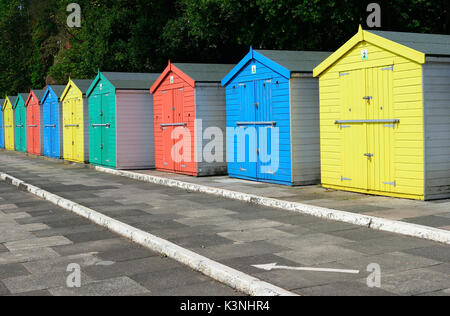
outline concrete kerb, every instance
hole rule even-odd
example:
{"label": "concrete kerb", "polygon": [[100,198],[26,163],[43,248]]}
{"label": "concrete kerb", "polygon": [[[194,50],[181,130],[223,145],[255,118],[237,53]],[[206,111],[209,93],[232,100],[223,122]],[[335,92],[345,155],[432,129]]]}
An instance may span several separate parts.
{"label": "concrete kerb", "polygon": [[203,193],[241,201],[263,206],[285,210],[330,220],[352,224],[365,227],[376,230],[389,232],[438,242],[446,244],[450,244],[450,231],[443,230],[431,227],[404,222],[391,220],[370,216],[321,207],[270,198],[239,192],[191,183],[150,175],[146,175],[128,171],[116,170],[97,166],[95,169],[101,172],[127,177],[132,179],[160,185],[182,189],[193,192]]}
{"label": "concrete kerb", "polygon": [[91,209],[29,184],[21,180],[8,175],[4,173],[0,173],[0,179],[5,182],[13,185],[22,190],[26,191],[89,220],[96,224],[106,228],[146,248],[175,260],[187,266],[235,289],[247,294],[254,296],[298,296],[296,294],[229,267],[212,260],[160,238],[104,215]]}

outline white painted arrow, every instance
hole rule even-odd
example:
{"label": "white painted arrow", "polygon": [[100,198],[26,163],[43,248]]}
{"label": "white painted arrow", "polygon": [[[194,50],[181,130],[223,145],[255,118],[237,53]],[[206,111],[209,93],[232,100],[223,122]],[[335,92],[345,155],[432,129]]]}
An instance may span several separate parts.
{"label": "white painted arrow", "polygon": [[286,270],[305,271],[320,272],[341,273],[354,274],[358,274],[361,272],[357,270],[332,269],[322,268],[299,267],[278,266],[277,263],[270,263],[272,264],[257,265],[253,265],[253,267],[263,270],[269,271],[276,270]]}

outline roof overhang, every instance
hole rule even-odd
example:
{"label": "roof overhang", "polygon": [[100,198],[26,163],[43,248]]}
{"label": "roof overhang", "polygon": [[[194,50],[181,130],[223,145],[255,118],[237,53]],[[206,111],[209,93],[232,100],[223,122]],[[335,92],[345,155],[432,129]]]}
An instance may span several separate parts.
{"label": "roof overhang", "polygon": [[16,109],[20,100],[22,100],[24,103],[25,105],[25,100],[23,100],[23,99],[20,93],[19,93],[16,99],[14,104],[12,106],[13,109]]}
{"label": "roof overhang", "polygon": [[261,54],[256,51],[251,47],[249,52],[227,75],[222,81],[222,86],[226,86],[250,61],[254,59],[275,71],[288,79],[292,78],[291,77],[291,71],[282,66]]}
{"label": "roof overhang", "polygon": [[66,96],[72,86],[76,86],[74,82],[73,82],[71,78],[69,78],[69,80],[64,91],[63,92],[60,98],[60,100],[66,99],[65,98]]}
{"label": "roof overhang", "polygon": [[169,61],[168,65],[152,86],[150,89],[150,93],[154,95],[155,92],[159,87],[165,79],[170,72],[173,72],[194,88],[195,88],[195,86],[196,82],[186,74],[174,65]]}
{"label": "roof overhang", "polygon": [[46,100],[48,96],[50,93],[51,92],[55,93],[54,92],[53,89],[51,89],[50,85],[48,85],[43,97],[42,97],[41,101],[42,105]]}
{"label": "roof overhang", "polygon": [[334,64],[358,44],[364,41],[390,51],[420,64],[424,64],[426,61],[426,55],[423,53],[403,45],[374,34],[363,30],[360,25],[358,33],[354,36],[322,63],[314,69],[313,73],[314,77],[320,76],[325,71]]}
{"label": "roof overhang", "polygon": [[3,104],[1,104],[1,109],[3,112],[6,106],[8,102],[9,104],[10,102],[10,101],[8,97],[6,95],[5,100]]}
{"label": "roof overhang", "polygon": [[111,84],[112,85],[111,83],[104,74],[101,73],[99,69],[96,77],[93,81],[86,93],[86,97],[88,97],[91,95],[99,81],[104,80],[105,80]]}
{"label": "roof overhang", "polygon": [[[28,95],[27,100],[25,102],[25,107],[28,107],[29,102],[30,102],[32,97],[36,97],[36,95],[35,95],[33,90],[31,89],[29,94]],[[40,102],[40,100],[37,101]]]}

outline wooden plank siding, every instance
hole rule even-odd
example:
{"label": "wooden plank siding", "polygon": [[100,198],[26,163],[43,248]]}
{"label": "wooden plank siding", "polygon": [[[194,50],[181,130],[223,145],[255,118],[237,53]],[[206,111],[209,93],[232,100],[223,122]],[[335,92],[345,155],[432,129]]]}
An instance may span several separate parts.
{"label": "wooden plank siding", "polygon": [[117,143],[117,169],[151,169],[155,167],[154,146],[153,97],[145,90],[117,90],[116,93]]}
{"label": "wooden plank siding", "polygon": [[426,190],[426,198],[431,199],[446,198],[450,196],[450,93],[450,63],[448,59],[446,61],[440,62],[427,62],[423,67],[424,86],[425,140],[425,172],[426,178],[425,182]]}
{"label": "wooden plank siding", "polygon": [[[183,98],[183,121],[188,124],[186,126],[191,132],[191,162],[186,162],[185,174],[192,175],[197,175],[197,165],[194,160],[195,154],[195,148],[194,144],[195,136],[195,119],[196,115],[195,110],[195,92],[194,87],[191,86],[173,71],[169,71],[153,95],[154,99],[154,123],[155,151],[155,165],[157,169],[167,171],[174,172],[174,170],[167,170],[167,168],[163,162],[163,154],[165,149],[162,129],[160,125],[166,123],[163,118],[164,100],[164,95],[169,90],[184,89]],[[171,77],[173,77],[173,83],[171,83]]]}
{"label": "wooden plank siding", "polygon": [[[198,175],[206,176],[211,175],[222,175],[227,173],[227,167],[225,147],[226,127],[226,123],[225,119],[226,115],[225,89],[218,83],[200,83],[196,85],[195,94],[196,114],[197,120],[201,120],[202,130],[197,129],[195,132],[196,146],[196,157],[203,158],[197,163]],[[222,139],[216,139],[213,141],[222,141],[222,146],[218,145],[215,149],[214,155],[218,157],[219,161],[210,162],[206,161],[203,155],[203,151],[205,148],[212,140],[203,138],[203,133],[210,128],[219,128],[223,135]]]}
{"label": "wooden plank siding", "polygon": [[[326,186],[332,186],[346,189],[341,180],[341,171],[343,132],[334,121],[341,119],[342,109],[340,90],[340,73],[360,69],[364,69],[394,65],[393,76],[393,119],[400,119],[393,136],[394,150],[393,156],[396,184],[389,192],[373,192],[365,190],[361,192],[424,199],[424,161],[423,110],[422,65],[395,54],[390,51],[364,41],[358,44],[320,76],[320,101],[321,161],[322,183]],[[367,61],[361,61],[361,49],[368,49],[369,57]]]}
{"label": "wooden plank siding", "polygon": [[[257,60],[253,59],[245,65],[233,79],[226,85],[227,107],[227,128],[237,128],[237,122],[241,121],[241,103],[239,89],[239,84],[248,83],[253,83],[259,80],[272,80],[271,113],[273,121],[276,121],[276,127],[279,128],[279,168],[276,177],[265,179],[253,179],[251,180],[265,181],[288,185],[292,185],[292,162],[291,143],[290,100],[289,79],[281,75]],[[237,160],[237,151],[235,150],[235,157],[229,157],[228,171],[231,176],[239,178],[243,178],[241,175],[241,165]],[[252,66],[256,66],[257,74],[252,74]]]}
{"label": "wooden plank siding", "polygon": [[315,78],[304,75],[300,77],[294,76],[290,81],[291,109],[292,150],[293,185],[302,185],[317,184],[320,180],[320,131],[319,127],[320,123],[319,116],[319,81]]}

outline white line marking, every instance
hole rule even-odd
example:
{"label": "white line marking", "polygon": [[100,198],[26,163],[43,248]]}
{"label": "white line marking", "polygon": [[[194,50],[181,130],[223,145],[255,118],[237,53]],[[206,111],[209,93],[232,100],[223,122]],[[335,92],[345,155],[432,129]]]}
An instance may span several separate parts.
{"label": "white line marking", "polygon": [[263,270],[267,271],[278,270],[286,270],[303,271],[322,272],[339,273],[354,274],[358,274],[361,272],[358,270],[354,270],[336,269],[320,268],[300,267],[278,266],[277,263],[270,263],[272,264],[257,265],[253,265],[253,267]]}

